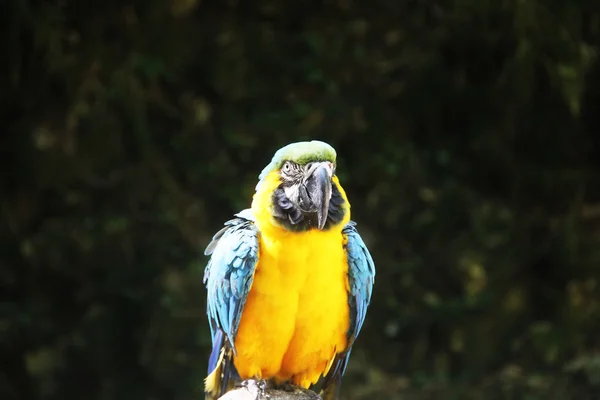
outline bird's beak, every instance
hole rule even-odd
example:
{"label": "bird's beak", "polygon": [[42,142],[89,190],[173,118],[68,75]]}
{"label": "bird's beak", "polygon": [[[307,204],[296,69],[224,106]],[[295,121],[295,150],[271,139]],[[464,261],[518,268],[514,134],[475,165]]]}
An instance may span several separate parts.
{"label": "bird's beak", "polygon": [[327,162],[313,163],[310,168],[306,171],[305,186],[314,210],[317,214],[317,223],[318,229],[323,230],[327,220],[329,205],[332,193],[332,181],[333,167],[331,163]]}

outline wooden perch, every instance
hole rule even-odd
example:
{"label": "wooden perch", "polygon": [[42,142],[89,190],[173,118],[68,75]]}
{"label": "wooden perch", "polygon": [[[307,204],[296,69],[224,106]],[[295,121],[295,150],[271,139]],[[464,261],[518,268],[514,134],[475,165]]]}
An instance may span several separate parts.
{"label": "wooden perch", "polygon": [[226,393],[226,394],[219,398],[219,400],[321,400],[321,397],[314,392],[309,390],[298,388],[290,388],[289,390],[273,389],[262,389],[256,381],[252,380],[248,380],[243,383],[243,387],[237,388]]}

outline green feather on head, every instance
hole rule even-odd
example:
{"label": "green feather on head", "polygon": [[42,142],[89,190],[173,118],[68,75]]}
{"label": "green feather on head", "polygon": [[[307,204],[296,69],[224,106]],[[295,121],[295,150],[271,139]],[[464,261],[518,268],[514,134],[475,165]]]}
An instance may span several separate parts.
{"label": "green feather on head", "polygon": [[292,143],[283,147],[276,152],[271,161],[262,171],[258,177],[261,182],[267,175],[273,171],[280,169],[285,161],[291,161],[301,165],[317,161],[327,161],[335,163],[336,159],[336,152],[334,148],[325,142],[315,140]]}

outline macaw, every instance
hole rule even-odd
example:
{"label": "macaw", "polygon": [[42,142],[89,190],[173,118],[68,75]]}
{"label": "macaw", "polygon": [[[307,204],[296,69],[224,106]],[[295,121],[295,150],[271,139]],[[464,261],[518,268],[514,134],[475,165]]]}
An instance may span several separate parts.
{"label": "macaw", "polygon": [[205,271],[204,280],[207,290],[207,310],[213,345],[205,384],[206,400],[215,400],[232,388],[236,380],[254,379],[279,385],[293,385],[307,389],[324,376],[321,392],[322,400],[338,400],[341,382],[354,342],[362,327],[370,301],[375,275],[373,259],[350,218],[350,203],[336,175],[336,153],[333,147],[321,141],[291,143],[277,151],[271,161],[261,172],[251,206],[235,215],[213,238],[204,253],[211,256]]}

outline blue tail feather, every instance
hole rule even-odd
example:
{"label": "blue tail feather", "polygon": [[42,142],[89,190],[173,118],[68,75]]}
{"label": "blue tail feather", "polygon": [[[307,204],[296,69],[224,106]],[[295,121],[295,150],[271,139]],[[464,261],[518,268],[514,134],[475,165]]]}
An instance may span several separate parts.
{"label": "blue tail feather", "polygon": [[325,378],[321,392],[321,396],[323,400],[338,400],[340,392],[342,378],[346,370],[351,350],[350,348],[347,352],[337,355],[332,367]]}
{"label": "blue tail feather", "polygon": [[224,335],[221,330],[217,330],[213,342],[213,347],[209,358],[208,367],[208,374],[214,371],[217,366],[217,364],[223,343]]}
{"label": "blue tail feather", "polygon": [[206,390],[205,400],[215,400],[221,397],[228,391],[232,389],[236,381],[240,379],[239,375],[233,363],[233,351],[228,342],[223,331],[219,329],[215,332],[213,340],[213,346],[208,364],[208,372],[210,383]]}

